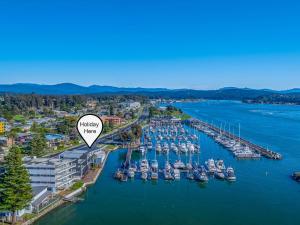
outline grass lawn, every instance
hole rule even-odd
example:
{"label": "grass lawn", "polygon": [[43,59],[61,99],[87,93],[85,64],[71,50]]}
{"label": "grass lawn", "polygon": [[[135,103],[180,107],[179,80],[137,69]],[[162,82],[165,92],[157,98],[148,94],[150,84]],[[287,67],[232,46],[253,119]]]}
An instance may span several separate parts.
{"label": "grass lawn", "polygon": [[13,121],[14,120],[18,122],[24,121],[25,119],[23,115],[16,115],[13,117]]}

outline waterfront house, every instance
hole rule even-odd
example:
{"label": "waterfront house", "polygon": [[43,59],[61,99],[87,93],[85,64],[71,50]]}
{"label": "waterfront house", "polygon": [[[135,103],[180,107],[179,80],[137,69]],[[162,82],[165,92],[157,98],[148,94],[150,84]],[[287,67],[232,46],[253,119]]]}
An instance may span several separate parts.
{"label": "waterfront house", "polygon": [[98,166],[102,165],[104,161],[106,156],[106,152],[101,149],[97,149],[92,151],[89,153],[89,161],[90,165],[97,166]]}

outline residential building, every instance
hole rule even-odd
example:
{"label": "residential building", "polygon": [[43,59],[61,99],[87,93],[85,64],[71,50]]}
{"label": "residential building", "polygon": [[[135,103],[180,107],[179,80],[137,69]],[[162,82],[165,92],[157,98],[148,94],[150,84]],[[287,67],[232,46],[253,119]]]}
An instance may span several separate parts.
{"label": "residential building", "polygon": [[128,110],[135,110],[140,108],[141,107],[141,103],[140,102],[132,101],[127,101],[129,102],[122,103],[123,107],[124,107]]}
{"label": "residential building", "polygon": [[111,123],[114,125],[121,125],[123,121],[122,118],[121,118],[117,116],[102,116],[100,117],[103,123],[108,123],[106,122]]}
{"label": "residential building", "polygon": [[81,178],[85,175],[92,166],[97,166],[101,165],[104,161],[106,155],[105,150],[104,152],[102,148],[98,148],[93,150],[78,149],[66,151],[60,154],[59,157],[61,159],[70,159],[75,160],[76,166],[76,178],[80,179]]}
{"label": "residential building", "polygon": [[7,120],[4,118],[0,117],[0,134],[1,134],[5,133],[6,129]]}
{"label": "residential building", "polygon": [[25,146],[29,145],[29,144],[31,141],[33,137],[34,136],[30,133],[18,133],[14,141],[17,145],[21,145]]}
{"label": "residential building", "polygon": [[57,192],[58,190],[62,190],[71,186],[76,178],[76,160],[72,159],[45,158],[35,158],[31,159],[25,159],[25,166],[29,173],[32,187],[45,186],[49,188],[53,192]]}
{"label": "residential building", "polygon": [[88,100],[86,104],[86,108],[87,107],[91,109],[95,109],[98,103],[98,101],[94,100]]}
{"label": "residential building", "polygon": [[65,135],[59,134],[46,134],[45,136],[48,147],[56,147],[60,145],[62,143],[64,143],[68,141],[68,139]]}
{"label": "residential building", "polygon": [[[33,197],[29,205],[25,208],[17,211],[17,218],[19,218],[25,214],[32,213],[37,213],[48,207],[51,203],[52,204],[58,200],[58,196],[54,196],[52,192],[48,190],[48,188],[44,186],[39,186],[41,187],[33,187],[32,190],[32,195]],[[9,218],[12,216],[10,212],[0,212],[0,218],[4,220],[5,221],[9,221]]]}
{"label": "residential building", "polygon": [[70,159],[75,160],[76,166],[76,172],[75,176],[79,179],[84,176],[87,172],[89,168],[89,164],[88,160],[89,160],[88,154],[88,150],[79,150],[75,149],[77,150],[72,150],[66,151],[60,154],[59,157],[61,159]]}

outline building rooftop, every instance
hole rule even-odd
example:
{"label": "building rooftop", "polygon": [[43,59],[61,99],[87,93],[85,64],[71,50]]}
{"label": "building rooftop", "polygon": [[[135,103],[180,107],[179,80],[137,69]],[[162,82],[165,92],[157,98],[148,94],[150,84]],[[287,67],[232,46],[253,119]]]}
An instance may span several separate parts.
{"label": "building rooftop", "polygon": [[37,195],[46,189],[48,188],[45,186],[35,186],[37,187],[32,187],[32,192],[33,196],[36,196]]}
{"label": "building rooftop", "polygon": [[26,165],[47,166],[52,166],[59,165],[63,163],[69,163],[75,161],[71,159],[49,158],[32,158],[28,160],[28,158],[25,159],[25,163]]}
{"label": "building rooftop", "polygon": [[60,154],[60,158],[78,159],[82,157],[83,155],[88,153],[88,150],[69,150],[71,151],[66,151]]}
{"label": "building rooftop", "polygon": [[64,135],[60,134],[46,134],[45,136],[46,140],[50,141],[59,139],[63,139],[66,137]]}

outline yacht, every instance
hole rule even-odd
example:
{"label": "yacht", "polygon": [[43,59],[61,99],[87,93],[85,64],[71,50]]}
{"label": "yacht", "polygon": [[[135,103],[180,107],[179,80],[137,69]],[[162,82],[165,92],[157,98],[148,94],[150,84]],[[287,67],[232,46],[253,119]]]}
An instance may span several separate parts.
{"label": "yacht", "polygon": [[161,146],[162,145],[158,144],[156,146],[156,150],[157,152],[161,152],[162,151]]}
{"label": "yacht", "polygon": [[225,179],[225,177],[224,173],[220,170],[218,169],[214,174],[216,178],[221,180]]}
{"label": "yacht", "polygon": [[236,177],[234,171],[235,170],[231,167],[228,167],[226,171],[226,179],[229,181],[236,181]]}
{"label": "yacht", "polygon": [[134,178],[135,174],[134,168],[130,167],[128,170],[128,177],[130,178]]}
{"label": "yacht", "polygon": [[167,160],[165,165],[164,172],[164,176],[166,180],[173,180],[174,178],[171,173],[171,169],[172,169],[170,164]]}
{"label": "yacht", "polygon": [[210,160],[206,161],[206,165],[207,169],[210,174],[214,174],[216,172],[216,168],[215,163],[213,159],[208,159]]}
{"label": "yacht", "polygon": [[141,159],[140,166],[140,171],[143,172],[147,172],[149,169],[149,164],[147,160],[148,159],[143,159],[142,161]]}
{"label": "yacht", "polygon": [[151,179],[153,180],[157,180],[158,178],[158,172],[151,171]]}
{"label": "yacht", "polygon": [[208,182],[208,180],[209,180],[207,175],[205,171],[201,171],[199,175],[199,181],[202,182]]}
{"label": "yacht", "polygon": [[174,178],[175,180],[179,180],[180,178],[180,173],[179,169],[175,169],[173,170]]}
{"label": "yacht", "polygon": [[114,177],[114,178],[120,180],[122,176],[122,171],[119,169],[115,172]]}
{"label": "yacht", "polygon": [[178,161],[177,159],[173,165],[174,168],[177,169],[184,169],[185,168],[185,164],[179,159]]}
{"label": "yacht", "polygon": [[158,169],[158,162],[155,158],[153,161],[152,159],[151,166],[152,170],[157,171]]}
{"label": "yacht", "polygon": [[147,180],[148,176],[148,173],[145,171],[143,171],[141,175],[141,177],[143,180]]}
{"label": "yacht", "polygon": [[215,164],[217,168],[217,169],[221,170],[225,170],[226,168],[224,164],[224,161],[222,160],[217,160]]}

